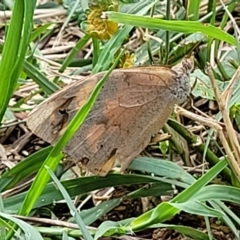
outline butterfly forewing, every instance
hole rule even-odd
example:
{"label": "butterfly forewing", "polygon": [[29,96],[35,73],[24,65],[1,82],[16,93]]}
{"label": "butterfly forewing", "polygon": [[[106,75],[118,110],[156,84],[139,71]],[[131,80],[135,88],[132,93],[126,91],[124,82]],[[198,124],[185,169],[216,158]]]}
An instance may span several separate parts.
{"label": "butterfly forewing", "polygon": [[[119,164],[124,168],[145,148],[150,140],[152,134],[156,133],[164,124],[171,113],[174,105],[179,101],[176,97],[178,89],[181,84],[178,73],[167,67],[161,67],[154,66],[146,67],[114,70],[106,82],[88,116],[85,121],[67,145],[64,150],[71,159],[76,162],[81,161],[92,172],[101,175],[106,175],[114,165]],[[87,100],[97,83],[105,73],[100,73],[88,77],[83,81],[75,83],[58,92],[42,103],[29,115],[28,122],[28,126],[34,133],[48,142],[53,143],[57,140],[66,128],[69,122]],[[189,71],[184,79],[189,80]],[[189,85],[189,81],[185,83]]]}

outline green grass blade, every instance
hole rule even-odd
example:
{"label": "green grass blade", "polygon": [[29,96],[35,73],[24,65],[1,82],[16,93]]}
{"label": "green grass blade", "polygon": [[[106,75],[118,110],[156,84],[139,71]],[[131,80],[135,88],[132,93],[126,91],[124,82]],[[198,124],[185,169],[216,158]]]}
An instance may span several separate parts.
{"label": "green grass blade", "polygon": [[212,201],[209,201],[214,208],[220,210],[220,211],[224,211],[226,214],[223,218],[224,222],[228,225],[237,238],[239,238],[240,237],[240,233],[238,231],[237,226],[235,226],[235,223],[227,216],[230,216],[238,225],[238,226],[240,225],[240,221],[239,217],[228,208],[225,204],[220,201],[216,200]]}
{"label": "green grass blade", "polygon": [[200,19],[199,18],[199,14],[200,8],[199,8],[201,1],[199,0],[189,0],[187,3],[187,19],[192,21]]}
{"label": "green grass blade", "polygon": [[52,145],[48,147],[44,148],[24,159],[25,160],[18,163],[18,164],[1,175],[0,182],[0,191],[6,190],[13,187],[18,183],[23,180],[27,178],[34,173],[37,172],[50,152],[52,148]]}
{"label": "green grass blade", "polygon": [[161,176],[165,177],[169,179],[175,179],[182,182],[189,184],[191,184],[195,182],[196,181],[194,177],[179,166],[171,161],[167,161],[163,159],[154,158],[146,157],[138,157],[130,164],[129,169],[137,171],[141,171],[150,173],[155,175],[156,176]]}
{"label": "green grass blade", "polygon": [[28,76],[29,77],[38,84],[45,93],[49,95],[59,90],[58,84],[57,86],[54,82],[48,80],[46,76],[37,69],[37,68],[27,61],[24,61],[23,66],[23,70]]}
{"label": "green grass blade", "polygon": [[100,50],[100,44],[99,40],[93,37],[92,36],[93,50],[93,59],[92,63],[93,69],[96,64],[97,64],[99,56],[101,51]]}
{"label": "green grass blade", "polygon": [[[134,220],[131,224],[133,230],[136,229],[141,229],[152,224],[157,223],[157,221],[164,221],[170,218],[179,212],[179,209],[175,207],[169,207],[169,205],[165,203],[161,203],[155,208],[141,215]],[[227,165],[228,164],[226,160],[223,160],[210,169],[207,173],[200,178],[194,183],[189,187],[180,193],[174,198],[169,202],[174,203],[182,203],[191,200],[193,200],[193,196],[199,192],[207,184],[218,174],[224,169]],[[199,200],[198,198],[194,200]]]}
{"label": "green grass blade", "polygon": [[[38,39],[40,35],[45,33],[45,32],[51,25],[55,25],[55,23],[49,22],[51,23],[47,23],[39,27],[31,33],[30,42],[32,42],[36,40],[37,40],[37,37]],[[51,26],[53,27],[55,26]]]}
{"label": "green grass blade", "polygon": [[2,60],[0,66],[0,86],[1,92],[6,94],[0,94],[0,123],[2,120],[4,115],[7,108],[8,102],[15,88],[19,74],[21,70],[21,66],[24,60],[25,55],[29,41],[32,27],[32,22],[33,14],[36,2],[35,0],[24,1],[20,0],[16,0],[14,3],[13,13],[12,16],[3,50],[2,56]]}
{"label": "green grass blade", "polygon": [[[97,176],[74,178],[76,179],[66,180],[61,182],[62,184],[68,192],[71,197],[74,197],[78,195],[85,194],[92,191],[103,188],[114,186],[128,185],[135,184],[141,184],[161,182],[163,179],[159,178],[148,176],[132,174],[133,175],[114,174],[110,174],[105,177],[95,177]],[[63,199],[62,195],[53,183],[48,183],[48,184],[40,196],[37,200],[34,205],[34,209],[52,204],[57,201],[59,201]],[[16,213],[22,205],[22,203],[28,192],[24,191],[26,192],[19,193],[13,196],[3,199],[4,208],[6,212],[12,213]]]}
{"label": "green grass blade", "polygon": [[232,202],[238,204],[240,204],[240,197],[239,199],[240,193],[240,189],[236,187],[221,185],[210,185],[203,188],[196,193],[196,195],[192,196],[192,200],[204,201],[209,200],[219,200]]}
{"label": "green grass blade", "polygon": [[25,234],[25,239],[32,239],[39,240],[43,240],[42,236],[40,234],[35,228],[23,221],[11,216],[12,215],[10,215],[3,213],[0,212],[0,217],[7,219],[13,222],[18,225]]}
{"label": "green grass blade", "polygon": [[89,225],[93,223],[103,216],[107,214],[108,212],[116,207],[121,203],[122,199],[123,198],[116,198],[109,200],[101,202],[101,203],[89,209],[80,211],[80,214],[83,220],[86,225]]}
{"label": "green grass blade", "polygon": [[200,32],[210,37],[224,41],[232,45],[236,45],[237,42],[235,38],[229,34],[218,28],[212,25],[208,24],[204,24],[199,22],[193,21],[166,20],[150,18],[148,17],[136,16],[134,15],[115,12],[107,12],[107,16],[109,20],[114,21],[128,25],[141,27],[155,29],[161,29],[169,31],[185,33],[192,33],[196,32],[196,29]]}
{"label": "green grass blade", "polygon": [[179,225],[163,224],[155,224],[149,227],[150,228],[163,228],[172,229],[178,232],[190,237],[195,240],[209,240],[208,235],[199,230],[195,229],[191,227]]}
{"label": "green grass blade", "polygon": [[[24,62],[26,52],[28,47],[32,29],[33,21],[32,21],[34,13],[36,2],[36,0],[26,0],[20,2],[24,2],[24,14],[22,20],[22,26],[20,39],[18,52],[17,55],[17,59],[16,57],[11,77],[15,83],[15,85],[13,82],[11,85],[11,89],[10,94],[13,92],[16,84],[16,79],[17,79],[19,75],[22,68],[23,60]],[[15,5],[14,3],[14,7],[15,9]]]}
{"label": "green grass blade", "polygon": [[198,201],[185,201],[187,202],[179,203],[168,203],[172,206],[175,207],[180,210],[183,211],[193,214],[204,216],[212,217],[223,218],[225,214],[223,214],[223,212],[212,208],[207,206],[207,205],[202,203]]}
{"label": "green grass blade", "polygon": [[61,73],[65,72],[64,71],[69,65],[73,60],[77,54],[91,38],[91,35],[89,34],[87,34],[77,42],[75,47],[73,48],[72,49],[68,56],[67,57],[64,61],[59,71]]}
{"label": "green grass blade", "polygon": [[228,164],[227,159],[223,160],[218,163],[213,167],[205,174],[202,176],[193,184],[188,188],[176,196],[172,201],[173,202],[183,202],[193,198],[194,194],[198,194],[196,193],[205,186],[217,176]]}
{"label": "green grass blade", "polygon": [[67,204],[70,210],[70,212],[74,218],[79,227],[82,232],[84,239],[89,240],[93,240],[92,236],[91,236],[86,227],[81,217],[76,208],[72,202],[72,201],[68,193],[61,183],[54,174],[50,168],[46,166],[46,168],[51,177],[57,186],[66,201]]}

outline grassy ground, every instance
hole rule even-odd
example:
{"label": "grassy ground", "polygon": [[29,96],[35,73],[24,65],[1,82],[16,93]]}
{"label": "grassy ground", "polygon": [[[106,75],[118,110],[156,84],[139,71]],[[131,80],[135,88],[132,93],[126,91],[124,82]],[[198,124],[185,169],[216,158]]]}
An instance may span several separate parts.
{"label": "grassy ground", "polygon": [[[62,2],[30,0],[26,1],[15,0],[0,4],[1,31],[0,98],[0,187],[1,191],[0,206],[0,239],[188,239],[240,239],[239,233],[240,219],[239,207],[240,201],[240,159],[239,136],[240,123],[239,96],[239,30],[238,25],[239,5],[238,1],[146,1],[67,1]],[[164,127],[154,135],[148,145],[122,175],[117,167],[105,177],[93,176],[83,167],[68,160],[62,151],[82,124],[93,106],[106,79],[102,79],[98,85],[92,86],[93,94],[76,108],[76,115],[67,126],[67,130],[50,146],[46,129],[41,138],[31,132],[26,123],[30,112],[46,99],[52,104],[60,104],[61,99],[52,97],[53,93],[84,80],[86,75],[105,71],[109,75],[113,69],[144,65],[168,65],[167,71],[192,53],[194,57],[194,68],[191,74],[191,95],[181,106],[176,106]],[[53,120],[49,117],[44,124],[41,114],[32,115],[38,129],[37,135]],[[67,93],[71,94],[75,87],[69,87]],[[143,142],[142,138],[135,141]]]}

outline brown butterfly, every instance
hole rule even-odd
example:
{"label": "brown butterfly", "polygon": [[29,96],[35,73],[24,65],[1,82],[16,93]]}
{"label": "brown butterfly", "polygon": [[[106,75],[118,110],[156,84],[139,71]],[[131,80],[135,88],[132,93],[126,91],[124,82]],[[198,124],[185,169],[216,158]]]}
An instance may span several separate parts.
{"label": "brown butterfly", "polygon": [[[121,164],[122,171],[126,169],[131,162],[148,144],[152,135],[158,132],[163,126],[169,117],[173,110],[174,105],[181,103],[186,99],[190,91],[190,73],[193,67],[193,58],[184,58],[179,64],[171,68],[166,66],[135,67],[126,69],[118,69],[114,70],[106,81],[94,105],[85,121],[64,149],[64,151],[74,162],[82,162],[92,173],[103,176],[107,174],[115,165]],[[68,124],[76,113],[86,101],[100,79],[103,77],[104,73],[98,73],[66,87],[54,94],[35,108],[29,115],[27,120],[27,124],[31,131],[45,141],[54,144],[59,138]]]}

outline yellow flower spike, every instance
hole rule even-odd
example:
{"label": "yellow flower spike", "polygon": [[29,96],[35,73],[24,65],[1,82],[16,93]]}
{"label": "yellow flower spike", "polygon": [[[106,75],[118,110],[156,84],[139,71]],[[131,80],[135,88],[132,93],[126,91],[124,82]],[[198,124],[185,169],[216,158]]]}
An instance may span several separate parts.
{"label": "yellow flower spike", "polygon": [[135,58],[134,54],[131,54],[127,51],[125,51],[124,55],[122,57],[119,62],[118,67],[121,68],[126,68],[133,67],[134,65],[134,56]]}
{"label": "yellow flower spike", "polygon": [[116,11],[118,11],[118,2],[109,0],[99,0],[94,3],[95,4],[90,4],[90,12],[88,15],[86,23],[86,31],[91,34],[96,38],[102,40],[107,40],[111,38],[117,31],[118,29],[118,24],[114,22],[101,18],[103,12],[111,10]]}

